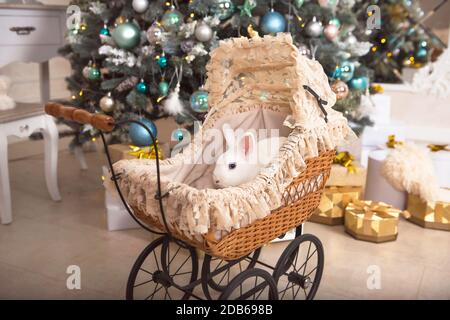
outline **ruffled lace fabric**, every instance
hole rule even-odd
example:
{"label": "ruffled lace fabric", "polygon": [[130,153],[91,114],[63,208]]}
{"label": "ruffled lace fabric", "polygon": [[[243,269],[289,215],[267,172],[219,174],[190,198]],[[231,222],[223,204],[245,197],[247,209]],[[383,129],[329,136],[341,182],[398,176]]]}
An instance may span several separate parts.
{"label": "ruffled lace fabric", "polygon": [[[169,192],[169,196],[163,199],[167,223],[172,228],[181,231],[187,238],[200,240],[207,234],[214,233],[217,237],[243,227],[268,215],[272,211],[283,205],[282,196],[285,189],[306,167],[305,160],[318,156],[320,152],[334,149],[341,143],[350,141],[355,137],[342,114],[331,109],[335,102],[335,96],[328,84],[328,80],[319,63],[310,60],[298,54],[290,35],[281,34],[275,37],[254,38],[250,39],[240,38],[223,41],[220,46],[211,53],[211,61],[207,68],[208,72],[207,88],[209,92],[209,100],[212,107],[198,135],[203,139],[195,139],[182,153],[161,162],[161,183],[163,192]],[[292,129],[287,141],[281,148],[278,157],[252,181],[240,186],[221,189],[198,189],[182,182],[175,181],[171,178],[175,172],[183,167],[188,159],[193,159],[202,149],[208,138],[208,129],[214,128],[218,120],[235,114],[263,108],[273,111],[280,111],[288,106],[292,114],[285,120],[285,125]],[[156,168],[154,160],[121,160],[114,165],[116,171],[121,173],[119,184],[124,195],[130,206],[163,222],[158,204],[154,197],[157,191],[156,178]],[[310,86],[323,99],[327,101],[328,122],[326,122],[315,98],[303,89],[304,84]]]}

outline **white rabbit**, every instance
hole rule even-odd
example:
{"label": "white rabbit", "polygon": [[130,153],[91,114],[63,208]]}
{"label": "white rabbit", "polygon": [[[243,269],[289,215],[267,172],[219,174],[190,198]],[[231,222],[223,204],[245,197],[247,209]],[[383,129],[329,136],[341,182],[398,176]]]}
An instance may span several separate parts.
{"label": "white rabbit", "polygon": [[229,124],[224,124],[222,129],[228,147],[227,151],[220,156],[217,160],[213,175],[214,184],[220,188],[231,186],[236,186],[252,180],[258,175],[261,169],[269,165],[272,160],[278,155],[279,149],[288,138],[282,137],[273,137],[261,140],[257,142],[255,131],[248,131],[241,135],[235,135]]}

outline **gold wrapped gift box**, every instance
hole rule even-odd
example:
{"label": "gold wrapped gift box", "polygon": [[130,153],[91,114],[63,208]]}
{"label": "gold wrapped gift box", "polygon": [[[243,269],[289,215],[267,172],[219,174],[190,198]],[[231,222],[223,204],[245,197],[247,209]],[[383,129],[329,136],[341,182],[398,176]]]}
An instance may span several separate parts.
{"label": "gold wrapped gift box", "polygon": [[[120,160],[127,159],[155,159],[156,154],[153,146],[147,147],[139,147],[131,145],[123,144],[113,144],[109,146],[109,150],[111,157],[113,163],[114,163]],[[160,156],[159,158],[162,159],[164,154],[166,154],[168,148],[168,144],[160,143],[157,142],[159,147],[158,152]]]}
{"label": "gold wrapped gift box", "polygon": [[408,195],[408,201],[407,210],[409,214],[408,220],[425,228],[444,230],[450,231],[450,190],[446,189],[441,189],[441,196],[438,198],[443,201],[431,201],[425,202],[417,196],[412,194]]}
{"label": "gold wrapped gift box", "polygon": [[318,207],[312,215],[309,220],[310,221],[324,224],[333,225],[338,225],[344,223],[344,212],[347,204],[354,200],[359,199],[360,194],[362,190],[362,187],[348,186],[341,187],[333,186],[331,187],[326,187],[322,196],[320,203]]}
{"label": "gold wrapped gift box", "polygon": [[394,208],[386,203],[369,201],[363,201],[357,200],[348,204],[345,211],[345,231],[357,239],[367,241],[375,242],[377,243],[396,240],[398,232],[398,222],[401,211]]}
{"label": "gold wrapped gift box", "polygon": [[365,184],[366,176],[367,172],[365,168],[361,167],[358,163],[354,163],[354,170],[349,170],[349,169],[339,164],[332,164],[331,171],[329,179],[327,181],[326,186],[359,186],[363,187]]}

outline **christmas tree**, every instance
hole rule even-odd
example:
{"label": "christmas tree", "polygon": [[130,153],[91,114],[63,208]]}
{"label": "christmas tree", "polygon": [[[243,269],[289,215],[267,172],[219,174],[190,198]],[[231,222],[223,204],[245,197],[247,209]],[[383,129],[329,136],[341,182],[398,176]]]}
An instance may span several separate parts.
{"label": "christmas tree", "polygon": [[[411,26],[418,13],[416,4],[411,1],[315,0],[178,0],[141,0],[85,1],[72,1],[81,11],[68,33],[69,44],[60,51],[69,58],[74,73],[67,79],[72,94],[72,104],[90,111],[107,113],[118,119],[146,119],[151,129],[155,129],[151,121],[162,117],[173,116],[180,126],[189,127],[197,120],[201,121],[208,109],[208,93],[203,90],[209,53],[217,45],[219,40],[239,36],[253,37],[280,32],[290,32],[300,53],[320,62],[329,76],[330,84],[338,99],[335,109],[344,112],[357,132],[370,122],[364,108],[360,108],[362,97],[367,95],[371,80],[380,79],[386,70],[376,61],[392,52],[388,66],[392,68],[392,61],[405,60],[404,48],[410,46],[420,50],[426,40],[423,35],[414,38],[395,28],[367,29],[367,21],[372,13],[366,9],[372,4],[388,7],[381,22],[389,21],[398,25],[408,20]],[[90,126],[76,126],[76,138],[74,142],[80,144],[96,136],[98,132]],[[116,141],[130,141],[126,129],[113,132],[112,139]],[[383,39],[390,43],[396,34],[402,39],[408,38],[400,44],[395,40],[398,52],[383,43]],[[134,144],[144,144],[138,132],[131,132],[131,139]],[[389,19],[397,16],[396,2],[405,10],[396,23]],[[422,52],[416,56],[422,62],[427,62],[428,50],[426,56]],[[179,139],[183,139],[183,130],[174,134]]]}

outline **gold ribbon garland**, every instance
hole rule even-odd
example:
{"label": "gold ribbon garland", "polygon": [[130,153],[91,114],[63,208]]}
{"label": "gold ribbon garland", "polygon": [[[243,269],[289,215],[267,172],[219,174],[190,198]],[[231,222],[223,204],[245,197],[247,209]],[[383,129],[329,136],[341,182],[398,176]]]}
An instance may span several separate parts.
{"label": "gold ribbon garland", "polygon": [[161,161],[163,159],[163,155],[157,139],[155,142],[158,148],[158,154],[156,154],[156,152],[153,144],[147,147],[141,147],[132,145],[128,145],[130,149],[129,154],[137,158],[138,159],[156,159],[157,155]]}
{"label": "gold ribbon garland", "polygon": [[348,172],[353,173],[355,173],[357,170],[356,166],[352,163],[354,160],[354,156],[347,151],[343,151],[345,152],[339,152],[335,157],[333,160],[333,163],[338,164],[339,164],[344,167],[347,168]]}
{"label": "gold ribbon garland", "polygon": [[449,145],[447,144],[441,144],[443,145],[435,144],[430,144],[426,146],[430,149],[430,151],[434,152],[443,151],[450,151]]}
{"label": "gold ribbon garland", "polygon": [[386,146],[389,148],[394,148],[398,145],[402,145],[405,143],[402,141],[398,141],[395,139],[395,135],[389,135],[388,137],[388,141],[386,142]]}

